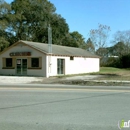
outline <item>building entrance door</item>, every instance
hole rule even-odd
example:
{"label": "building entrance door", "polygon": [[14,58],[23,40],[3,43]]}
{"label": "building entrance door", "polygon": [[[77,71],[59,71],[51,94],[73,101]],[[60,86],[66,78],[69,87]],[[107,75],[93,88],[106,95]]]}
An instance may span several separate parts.
{"label": "building entrance door", "polygon": [[64,74],[64,70],[65,66],[64,68],[65,64],[65,60],[63,59],[57,59],[57,74]]}
{"label": "building entrance door", "polygon": [[17,75],[27,75],[27,59],[17,59],[16,62],[16,67],[17,65],[16,71]]}

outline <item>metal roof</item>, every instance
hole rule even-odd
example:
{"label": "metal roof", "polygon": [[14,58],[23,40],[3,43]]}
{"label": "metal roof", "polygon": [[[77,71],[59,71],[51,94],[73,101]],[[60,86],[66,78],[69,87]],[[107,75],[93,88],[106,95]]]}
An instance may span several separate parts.
{"label": "metal roof", "polygon": [[[86,50],[80,48],[72,47],[57,45],[52,44],[52,55],[68,56],[84,57],[99,58],[100,58],[100,57],[96,55],[91,53]],[[28,45],[29,46],[30,46],[36,49],[37,50],[38,50],[46,54],[49,54],[48,49],[48,44],[35,42],[27,41],[20,40],[18,43],[21,42]]]}

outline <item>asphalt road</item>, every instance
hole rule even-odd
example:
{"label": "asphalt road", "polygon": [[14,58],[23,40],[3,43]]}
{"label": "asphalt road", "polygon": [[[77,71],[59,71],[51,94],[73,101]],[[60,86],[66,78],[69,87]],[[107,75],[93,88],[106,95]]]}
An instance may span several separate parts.
{"label": "asphalt road", "polygon": [[7,87],[5,88],[1,86],[0,89],[0,130],[119,130],[118,125],[118,121],[121,121],[123,119],[126,121],[130,120],[130,105],[129,101],[130,97],[130,91],[126,89],[118,89],[116,86],[116,89],[110,91],[110,89],[98,89],[98,87],[94,89],[75,89],[73,86],[71,89],[65,88],[64,89],[60,88],[32,88],[26,87],[28,88],[19,88],[15,86],[15,88],[11,87],[9,88]]}

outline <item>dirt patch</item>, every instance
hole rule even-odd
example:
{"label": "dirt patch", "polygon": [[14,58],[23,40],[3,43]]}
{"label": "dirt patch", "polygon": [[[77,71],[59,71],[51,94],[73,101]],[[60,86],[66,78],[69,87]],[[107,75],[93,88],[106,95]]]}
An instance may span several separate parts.
{"label": "dirt patch", "polygon": [[101,77],[97,77],[97,80],[115,80],[126,81],[130,81],[130,76],[128,75],[129,76],[125,75],[121,76],[122,75],[105,75]]}
{"label": "dirt patch", "polygon": [[130,86],[130,83],[124,82],[118,82],[114,81],[116,82],[111,82],[103,81],[97,82],[90,80],[90,81],[76,80],[68,80],[70,81],[65,81],[53,82],[54,85],[54,83],[57,84],[61,84],[74,85],[79,85],[92,86]]}
{"label": "dirt patch", "polygon": [[96,81],[96,82],[93,80],[86,81],[82,80],[62,80],[58,79],[60,80],[54,79],[53,80],[49,80],[51,81],[47,80],[45,82],[45,80],[41,82],[38,82],[36,81],[32,83],[45,84],[61,84],[72,85],[76,85],[91,86],[130,86],[130,83],[128,82],[116,82],[116,79],[114,83],[114,81],[110,82],[104,81],[106,80],[102,81],[98,81],[100,82]]}
{"label": "dirt patch", "polygon": [[[91,75],[79,76],[65,77],[59,78],[57,77],[45,78],[41,81],[40,82],[38,81],[39,82],[36,81],[31,83],[46,84],[61,84],[76,85],[94,86],[130,86],[130,83],[128,82],[124,82],[126,81],[130,81],[130,77],[128,76],[122,76],[115,74],[105,74],[101,75]],[[116,82],[119,81],[121,82]]]}

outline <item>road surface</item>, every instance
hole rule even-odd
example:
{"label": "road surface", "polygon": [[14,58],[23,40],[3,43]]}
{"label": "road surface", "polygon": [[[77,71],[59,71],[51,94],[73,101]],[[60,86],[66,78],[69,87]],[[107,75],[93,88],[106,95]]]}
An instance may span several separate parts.
{"label": "road surface", "polygon": [[31,87],[25,85],[24,88],[15,87],[3,86],[0,87],[0,129],[3,130],[119,130],[118,125],[118,120],[120,123],[123,118],[126,121],[130,120],[130,105],[129,101],[130,97],[130,92],[128,88],[120,89],[122,87],[116,87],[112,89],[100,89],[103,87],[96,87],[92,89],[89,88],[87,89],[84,88],[80,89],[73,86],[71,89],[64,86],[63,88],[57,87],[59,88],[52,87],[48,88],[44,86],[43,88],[41,87],[37,88],[36,86],[31,88]]}

